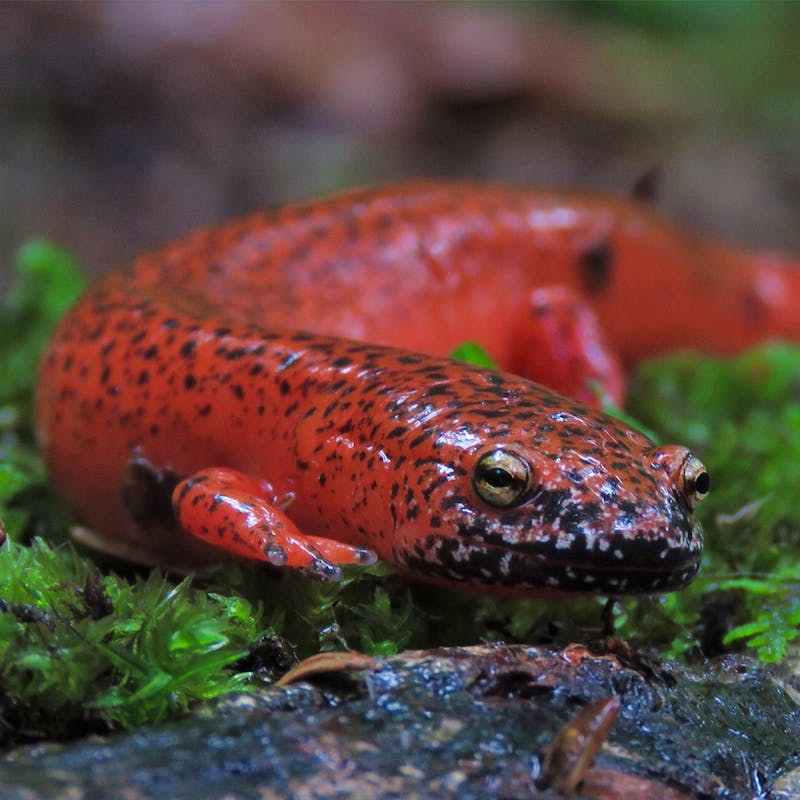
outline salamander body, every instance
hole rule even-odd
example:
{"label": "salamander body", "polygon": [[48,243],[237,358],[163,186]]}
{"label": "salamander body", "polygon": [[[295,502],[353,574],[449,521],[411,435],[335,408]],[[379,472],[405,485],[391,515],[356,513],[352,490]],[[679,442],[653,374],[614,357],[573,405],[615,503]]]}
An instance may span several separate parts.
{"label": "salamander body", "polygon": [[[640,203],[467,184],[415,183],[292,206],[203,230],[134,262],[97,282],[62,321],[42,362],[37,400],[37,432],[46,461],[58,486],[89,528],[105,540],[169,563],[203,563],[225,552],[336,579],[343,563],[370,563],[377,555],[418,579],[504,594],[653,592],[679,588],[696,575],[703,541],[693,508],[708,490],[708,474],[683,446],[655,446],[649,439],[593,408],[595,384],[613,399],[621,396],[623,366],[665,349],[694,345],[726,353],[769,336],[800,337],[800,323],[788,299],[800,289],[798,272],[787,257],[742,254],[726,246],[681,235]],[[469,339],[480,341],[503,370],[483,370],[446,358],[453,347]],[[584,400],[570,399],[529,377]]]}

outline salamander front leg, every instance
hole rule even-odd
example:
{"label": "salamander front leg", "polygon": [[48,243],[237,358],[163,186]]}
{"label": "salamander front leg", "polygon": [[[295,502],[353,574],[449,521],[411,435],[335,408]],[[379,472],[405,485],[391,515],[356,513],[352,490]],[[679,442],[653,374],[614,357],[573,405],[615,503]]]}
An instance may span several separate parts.
{"label": "salamander front leg", "polygon": [[606,403],[621,407],[624,401],[624,381],[622,369],[616,357],[606,344],[595,313],[575,291],[562,286],[550,286],[533,291],[526,312],[515,328],[515,347],[507,366],[511,371],[573,397],[591,406],[599,407]]}
{"label": "salamander front leg", "polygon": [[171,497],[175,516],[182,529],[194,536],[238,556],[267,562],[276,567],[300,568],[323,580],[339,580],[342,576],[340,565],[347,564],[369,565],[375,562],[377,556],[373,551],[321,537],[303,535],[283,509],[292,498],[276,498],[268,485],[237,471],[224,468],[209,468],[198,472],[178,484]]}

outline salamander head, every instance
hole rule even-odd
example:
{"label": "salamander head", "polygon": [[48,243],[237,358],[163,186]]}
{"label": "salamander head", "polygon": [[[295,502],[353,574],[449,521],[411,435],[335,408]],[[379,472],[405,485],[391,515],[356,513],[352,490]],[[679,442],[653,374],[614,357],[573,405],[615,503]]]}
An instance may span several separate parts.
{"label": "salamander head", "polygon": [[[651,440],[605,414],[573,404],[556,411],[553,398],[563,404],[569,402],[529,383],[524,397],[518,395],[499,422],[489,403],[464,409],[458,429],[439,436],[434,451],[438,457],[425,463],[417,483],[435,487],[426,493],[431,516],[399,521],[395,557],[407,570],[437,582],[459,584],[503,594],[574,593],[625,594],[666,592],[690,583],[698,571],[702,549],[702,528],[694,518],[694,509],[709,491],[709,477],[700,461],[683,446],[656,447]],[[449,480],[430,480],[434,474]],[[548,400],[543,412],[542,396]]]}

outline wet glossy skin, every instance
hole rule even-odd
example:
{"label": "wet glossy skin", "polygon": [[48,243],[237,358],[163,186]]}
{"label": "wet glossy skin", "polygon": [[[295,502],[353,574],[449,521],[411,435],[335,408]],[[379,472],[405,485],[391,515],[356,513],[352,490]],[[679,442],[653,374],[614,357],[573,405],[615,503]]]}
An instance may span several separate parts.
{"label": "wet glossy skin", "polygon": [[[481,341],[501,364],[579,394],[588,379],[600,381],[611,396],[620,390],[618,367],[598,331],[601,326],[626,362],[671,345],[696,344],[730,350],[773,333],[798,337],[780,290],[797,279],[790,266],[681,237],[639,205],[464,185],[414,184],[307,204],[205,230],[138,261],[98,283],[63,321],[42,364],[37,405],[38,432],[47,463],[62,492],[94,532],[162,561],[192,563],[214,559],[223,551],[337,578],[339,563],[369,563],[375,553],[415,578],[501,593],[662,591],[686,584],[697,571],[702,544],[692,507],[707,489],[696,461],[681,446],[655,448],[649,440],[601,413],[511,374],[484,371],[439,357],[467,338]],[[693,313],[664,300],[683,296],[701,304]],[[523,476],[510,489],[495,460]]]}

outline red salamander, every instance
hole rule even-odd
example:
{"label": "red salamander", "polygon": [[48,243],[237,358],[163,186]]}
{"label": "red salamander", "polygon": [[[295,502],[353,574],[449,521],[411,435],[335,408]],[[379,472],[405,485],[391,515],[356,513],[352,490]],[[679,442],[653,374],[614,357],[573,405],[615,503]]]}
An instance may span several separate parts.
{"label": "red salamander", "polygon": [[[61,323],[42,362],[37,399],[37,433],[54,481],[91,531],[111,549],[168,563],[203,563],[227,554],[305,570],[323,579],[337,579],[342,565],[384,559],[412,578],[499,594],[644,593],[679,589],[697,574],[703,537],[693,510],[709,489],[709,476],[698,459],[682,446],[661,446],[597,410],[591,383],[618,400],[622,391],[622,367],[653,353],[689,345],[725,353],[772,335],[800,339],[800,315],[790,305],[800,294],[800,270],[786,257],[741,252],[678,232],[641,203],[576,194],[546,193],[484,185],[419,182],[296,205],[199,231],[108,275],[92,287]],[[446,357],[465,339],[479,341],[505,371],[483,370]]]}

